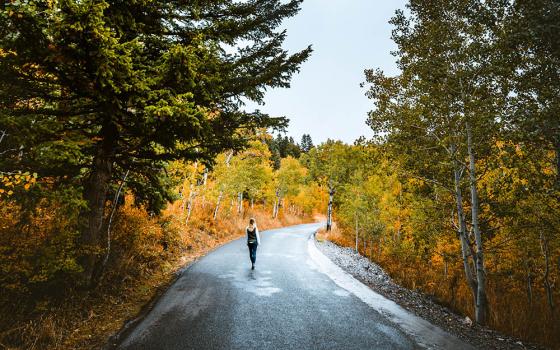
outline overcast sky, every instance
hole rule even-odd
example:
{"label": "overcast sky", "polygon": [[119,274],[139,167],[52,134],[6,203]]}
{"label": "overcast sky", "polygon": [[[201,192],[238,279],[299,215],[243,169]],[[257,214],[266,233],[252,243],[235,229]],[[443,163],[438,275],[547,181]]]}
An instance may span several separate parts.
{"label": "overcast sky", "polygon": [[[364,68],[380,68],[390,75],[397,73],[395,58],[389,53],[396,48],[390,37],[392,28],[388,22],[397,8],[404,8],[406,0],[304,0],[300,14],[286,21],[287,37],[284,47],[291,52],[296,52],[311,44],[315,50],[310,58],[301,68],[301,72],[293,77],[291,89],[276,89],[268,91],[265,98],[265,105],[256,107],[274,116],[287,116],[290,120],[288,134],[299,142],[303,133],[309,133],[315,144],[331,139],[338,139],[351,143],[361,135],[370,137],[374,134],[365,123],[368,111],[372,109],[372,103],[364,96],[365,90],[358,86],[364,79]],[[256,108],[253,104],[248,108]]]}

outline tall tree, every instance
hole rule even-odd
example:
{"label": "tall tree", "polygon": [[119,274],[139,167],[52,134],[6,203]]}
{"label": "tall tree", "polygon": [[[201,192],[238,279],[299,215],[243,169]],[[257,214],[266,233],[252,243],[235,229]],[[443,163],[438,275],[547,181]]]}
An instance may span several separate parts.
{"label": "tall tree", "polygon": [[301,163],[295,158],[289,156],[281,160],[281,166],[276,173],[275,200],[273,211],[273,217],[276,218],[279,213],[279,209],[282,204],[284,197],[289,196],[296,196],[300,190],[300,186],[303,182],[307,174],[307,169],[301,165]]}
{"label": "tall tree", "polygon": [[[399,48],[396,53],[402,73],[398,78],[386,78],[381,72],[367,71],[367,80],[373,85],[368,94],[376,100],[377,109],[370,114],[369,124],[377,131],[387,133],[389,142],[397,144],[416,156],[409,158],[411,168],[416,174],[431,183],[448,189],[455,197],[457,226],[462,246],[462,252],[466,279],[472,290],[477,323],[486,323],[488,306],[486,294],[486,280],[484,262],[484,237],[480,220],[480,204],[477,168],[479,160],[489,155],[495,142],[501,135],[506,93],[499,87],[499,73],[493,64],[497,51],[495,47],[496,18],[502,6],[493,2],[475,1],[432,1],[416,0],[409,3],[409,16],[399,11],[392,21],[396,28],[392,35]],[[464,194],[465,187],[470,194],[468,199]],[[468,178],[466,182],[462,177],[466,172]],[[470,222],[466,212],[470,208]]]}
{"label": "tall tree", "polygon": [[560,7],[557,1],[551,0],[519,0],[511,3],[506,13],[504,30],[500,38],[500,51],[504,68],[504,74],[510,90],[511,113],[507,114],[507,119],[514,128],[516,140],[523,142],[534,147],[552,150],[556,154],[555,163],[557,177],[556,186],[560,191],[560,117],[560,39],[557,35],[560,21]]}
{"label": "tall tree", "polygon": [[327,230],[331,231],[333,219],[333,209],[335,202],[335,194],[338,188],[350,179],[355,167],[356,163],[353,158],[352,153],[352,148],[339,141],[328,140],[328,141],[314,148],[310,151],[308,156],[309,168],[311,178],[317,181],[328,190],[329,200],[327,210]]}
{"label": "tall tree", "polygon": [[313,146],[314,146],[310,135],[308,134],[303,134],[302,139],[300,145],[302,152],[306,153],[310,151]]}
{"label": "tall tree", "polygon": [[310,47],[291,56],[281,47],[286,32],[276,31],[283,19],[293,16],[299,11],[301,0],[284,1],[276,0],[181,2],[66,0],[62,1],[18,1],[4,4],[0,16],[0,116],[0,128],[10,134],[9,142],[19,150],[5,154],[0,163],[0,169],[7,171],[14,169],[31,170],[60,182],[69,182],[83,188],[84,207],[80,216],[81,242],[86,252],[82,261],[86,276],[92,286],[98,280],[106,225],[105,208],[111,186],[129,170],[128,186],[140,200],[146,202],[156,213],[171,196],[161,175],[166,162],[175,159],[198,160],[209,163],[224,149],[240,149],[246,141],[242,134],[235,130],[284,126],[286,120],[271,118],[259,112],[247,113],[240,109],[243,98],[260,102],[267,87],[288,87],[291,76],[311,52]]}

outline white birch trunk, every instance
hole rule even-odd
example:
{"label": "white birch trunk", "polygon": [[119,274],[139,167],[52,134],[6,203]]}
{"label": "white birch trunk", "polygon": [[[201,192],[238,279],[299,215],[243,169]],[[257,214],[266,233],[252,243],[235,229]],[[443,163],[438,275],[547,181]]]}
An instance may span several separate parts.
{"label": "white birch trunk", "polygon": [[192,187],[192,184],[191,187],[191,194],[190,192],[187,208],[187,215],[185,221],[185,225],[188,225],[189,220],[193,209],[195,197],[196,197],[196,193]]}
{"label": "white birch trunk", "polygon": [[238,195],[238,214],[241,215],[243,211],[243,192],[239,192]]}
{"label": "white birch trunk", "polygon": [[547,299],[549,310],[552,315],[554,314],[554,308],[552,288],[550,281],[550,257],[548,245],[548,241],[546,237],[542,231],[540,234],[541,251],[543,255],[545,267],[544,268],[543,282],[547,295]]}
{"label": "white birch trunk", "polygon": [[355,252],[358,253],[359,229],[358,218],[356,214],[355,216]]}
{"label": "white birch trunk", "polygon": [[277,218],[277,217],[279,213],[280,202],[281,200],[280,191],[278,188],[276,191],[276,196],[273,211],[273,218]]}
{"label": "white birch trunk", "polygon": [[[477,288],[470,265],[470,261],[469,257],[472,256],[471,252],[470,243],[467,236],[467,227],[464,214],[462,193],[460,185],[461,175],[461,171],[459,167],[458,161],[454,158],[454,173],[455,195],[459,234],[464,269],[467,283],[471,289],[475,303],[475,307],[477,305],[476,301],[477,297]],[[455,157],[456,145],[451,145],[452,152],[452,156]]]}
{"label": "white birch trunk", "polygon": [[476,167],[476,163],[473,146],[472,129],[470,123],[466,122],[468,154],[469,158],[469,169],[471,200],[471,205],[472,227],[474,234],[476,246],[476,257],[475,261],[476,265],[477,290],[476,321],[480,324],[486,324],[488,304],[487,301],[484,265],[484,253],[482,237],[479,222],[479,201],[477,188]]}
{"label": "white birch trunk", "polygon": [[326,230],[329,231],[331,231],[332,227],[332,220],[333,204],[333,200],[335,192],[334,187],[333,189],[332,185],[329,185],[329,200],[328,205],[327,222],[327,226]]}
{"label": "white birch trunk", "polygon": [[223,192],[220,192],[218,197],[216,205],[214,211],[213,216],[213,220],[216,220],[217,218],[218,213],[221,201],[223,196]]}
{"label": "white birch trunk", "polygon": [[119,186],[118,190],[115,195],[113,202],[113,206],[111,212],[108,222],[107,231],[107,247],[105,256],[102,263],[101,270],[103,272],[107,264],[110,255],[111,249],[111,228],[113,220],[114,214],[115,214],[119,198],[129,173],[129,170],[127,170],[120,185]]}
{"label": "white birch trunk", "polygon": [[[220,204],[222,200],[223,196],[223,190],[221,190],[219,194],[213,216],[213,220],[216,220],[218,215]],[[230,165],[231,158],[233,157],[233,151],[230,151],[225,161],[226,167],[229,167]],[[206,179],[205,177],[205,181],[206,183]]]}

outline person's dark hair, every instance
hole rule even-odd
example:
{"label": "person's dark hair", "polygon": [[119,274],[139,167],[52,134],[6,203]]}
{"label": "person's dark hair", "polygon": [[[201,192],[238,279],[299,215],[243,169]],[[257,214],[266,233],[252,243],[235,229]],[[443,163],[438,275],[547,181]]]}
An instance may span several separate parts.
{"label": "person's dark hair", "polygon": [[255,223],[255,219],[252,218],[249,220],[249,224],[254,225]]}

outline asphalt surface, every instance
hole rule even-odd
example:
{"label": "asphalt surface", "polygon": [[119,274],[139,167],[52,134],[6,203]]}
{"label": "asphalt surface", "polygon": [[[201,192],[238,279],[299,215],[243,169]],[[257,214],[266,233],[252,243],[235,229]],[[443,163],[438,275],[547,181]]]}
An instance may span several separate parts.
{"label": "asphalt surface", "polygon": [[423,348],[411,332],[406,332],[388,317],[346,289],[342,288],[318,267],[309,254],[308,239],[320,225],[310,224],[262,232],[257,254],[256,269],[252,271],[246,241],[241,239],[223,246],[191,265],[158,301],[150,313],[131,331],[119,345],[119,349],[410,349]]}

